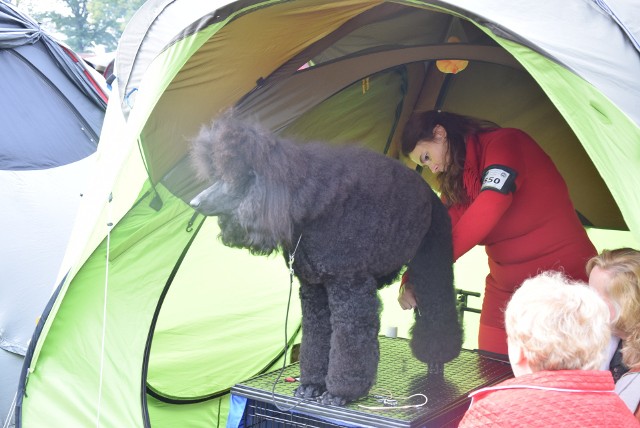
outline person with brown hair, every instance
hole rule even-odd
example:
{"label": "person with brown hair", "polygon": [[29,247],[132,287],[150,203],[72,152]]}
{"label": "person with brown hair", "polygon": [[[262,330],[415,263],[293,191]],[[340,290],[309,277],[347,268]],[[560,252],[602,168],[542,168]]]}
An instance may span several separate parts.
{"label": "person with brown hair", "polygon": [[[441,198],[447,207],[452,220],[454,261],[477,245],[484,245],[488,256],[489,272],[486,281],[480,321],[479,338],[479,349],[500,354],[507,354],[507,347],[503,316],[504,307],[514,291],[524,280],[542,271],[550,270],[561,271],[574,279],[587,280],[584,267],[588,259],[597,253],[577,215],[564,180],[551,159],[529,135],[519,129],[499,127],[486,121],[443,111],[429,111],[412,114],[405,127],[402,140],[402,152],[418,165],[428,167],[436,176]],[[403,309],[415,308],[417,303],[411,285],[411,269],[404,274],[398,301]]]}
{"label": "person with brown hair", "polygon": [[640,251],[630,248],[621,248],[612,250],[605,250],[588,261],[586,268],[589,278],[589,284],[603,299],[609,306],[612,334],[612,344],[604,367],[611,371],[616,382],[616,391],[634,414],[640,421],[640,263]]}

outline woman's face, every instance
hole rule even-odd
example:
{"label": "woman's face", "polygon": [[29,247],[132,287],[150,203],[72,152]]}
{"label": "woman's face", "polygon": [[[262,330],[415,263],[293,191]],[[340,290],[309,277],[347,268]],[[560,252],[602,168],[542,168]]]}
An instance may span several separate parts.
{"label": "woman's face", "polygon": [[447,168],[449,163],[448,154],[448,141],[446,137],[446,131],[441,125],[437,125],[434,129],[434,138],[430,140],[425,139],[418,141],[413,151],[409,154],[409,158],[418,165],[428,167],[432,173],[436,174],[444,172]]}
{"label": "woman's face", "polygon": [[614,320],[615,314],[615,309],[608,292],[612,279],[609,273],[597,266],[594,266],[589,275],[589,286],[595,290],[600,296],[604,300],[608,307],[610,312],[610,321]]}

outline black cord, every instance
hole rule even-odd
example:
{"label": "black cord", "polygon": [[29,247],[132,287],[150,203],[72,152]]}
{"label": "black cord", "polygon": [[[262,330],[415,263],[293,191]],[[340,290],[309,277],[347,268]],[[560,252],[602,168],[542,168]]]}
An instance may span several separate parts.
{"label": "black cord", "polygon": [[305,399],[299,398],[297,403],[287,409],[287,408],[280,407],[276,400],[276,387],[287,365],[287,353],[289,349],[289,335],[288,331],[289,317],[289,309],[291,306],[291,296],[293,293],[293,271],[290,267],[289,282],[289,298],[287,302],[287,312],[285,313],[284,326],[284,348],[282,360],[282,366],[275,381],[273,381],[273,386],[271,389],[271,400],[278,409],[283,412],[288,412],[296,408]]}
{"label": "black cord", "polygon": [[216,427],[219,428],[220,424],[220,418],[221,408],[222,398],[223,397],[219,398],[218,412],[217,417],[217,422]]}
{"label": "black cord", "polygon": [[[288,321],[292,294],[294,273],[293,268],[293,263],[295,252],[295,248],[293,254],[289,258],[290,283],[288,300],[286,309],[284,329],[285,338],[285,343],[283,353],[283,364],[273,384],[271,394],[273,405],[281,411],[288,412],[296,408],[305,399],[301,398],[291,407],[287,408],[280,407],[275,398],[275,389],[286,367],[286,359],[289,346],[288,343]],[[298,241],[299,244],[300,239]]]}

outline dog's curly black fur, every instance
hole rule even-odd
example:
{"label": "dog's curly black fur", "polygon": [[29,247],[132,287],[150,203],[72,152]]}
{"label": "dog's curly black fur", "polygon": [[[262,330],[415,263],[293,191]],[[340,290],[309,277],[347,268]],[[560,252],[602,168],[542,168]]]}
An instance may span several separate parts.
{"label": "dog's curly black fur", "polygon": [[247,248],[254,254],[269,254],[281,247],[286,257],[298,246],[293,267],[300,284],[303,330],[300,357],[301,385],[296,391],[297,396],[318,399],[321,403],[340,405],[366,395],[375,381],[379,356],[378,342],[380,305],[376,290],[394,281],[405,264],[419,305],[412,330],[411,348],[418,359],[434,366],[440,366],[456,357],[461,350],[462,330],[458,320],[453,283],[453,255],[450,220],[444,205],[420,175],[395,160],[362,148],[335,147],[320,143],[299,144],[280,138],[256,125],[235,119],[230,112],[203,127],[192,143],[191,161],[200,178],[214,183],[192,200],[191,205],[202,214],[218,216],[222,242],[228,246]]}

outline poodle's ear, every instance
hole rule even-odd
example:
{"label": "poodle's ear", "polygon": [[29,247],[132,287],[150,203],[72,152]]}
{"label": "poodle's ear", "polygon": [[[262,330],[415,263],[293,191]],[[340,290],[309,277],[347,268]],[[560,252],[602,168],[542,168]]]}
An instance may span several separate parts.
{"label": "poodle's ear", "polygon": [[241,222],[248,232],[252,248],[261,248],[265,252],[269,252],[281,245],[290,246],[292,241],[293,227],[290,208],[291,204],[291,198],[289,190],[279,181],[263,175],[256,175],[252,186],[239,208],[238,213]]}

